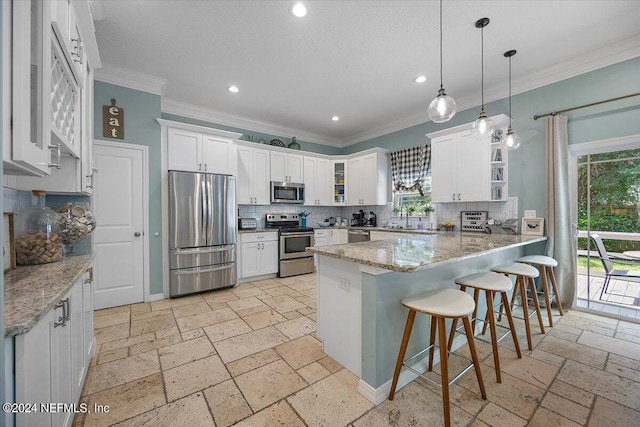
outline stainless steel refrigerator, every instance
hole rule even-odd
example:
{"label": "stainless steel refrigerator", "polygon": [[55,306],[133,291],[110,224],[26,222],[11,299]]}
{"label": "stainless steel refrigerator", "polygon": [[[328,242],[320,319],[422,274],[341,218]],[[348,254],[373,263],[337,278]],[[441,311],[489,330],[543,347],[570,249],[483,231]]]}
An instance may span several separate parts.
{"label": "stainless steel refrigerator", "polygon": [[169,229],[170,273],[170,296],[172,297],[235,285],[237,281],[236,254],[235,176],[175,171],[169,171]]}

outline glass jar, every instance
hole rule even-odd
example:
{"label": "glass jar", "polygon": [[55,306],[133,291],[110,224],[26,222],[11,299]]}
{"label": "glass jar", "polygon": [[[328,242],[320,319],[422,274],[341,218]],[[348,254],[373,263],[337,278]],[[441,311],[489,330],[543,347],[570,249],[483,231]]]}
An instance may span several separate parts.
{"label": "glass jar", "polygon": [[17,236],[15,241],[16,253],[16,262],[20,265],[29,265],[49,263],[59,261],[62,257],[62,243],[59,238],[58,214],[51,209],[45,206],[45,200],[46,192],[39,190],[33,190],[31,207],[25,209],[20,212],[17,218]]}
{"label": "glass jar", "polygon": [[63,250],[64,254],[68,254],[73,251],[73,247],[76,243],[85,238],[92,233],[96,226],[96,222],[89,203],[74,204],[67,203],[58,210],[58,221],[59,225],[60,239],[63,245]]}

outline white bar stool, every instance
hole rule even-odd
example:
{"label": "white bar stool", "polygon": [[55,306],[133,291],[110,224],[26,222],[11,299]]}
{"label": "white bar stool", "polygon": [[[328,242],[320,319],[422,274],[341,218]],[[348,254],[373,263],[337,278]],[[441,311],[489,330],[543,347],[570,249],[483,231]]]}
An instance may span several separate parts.
{"label": "white bar stool", "polygon": [[[518,290],[519,290],[522,303],[523,313],[523,318],[525,325],[527,339],[528,349],[533,351],[532,344],[531,331],[529,319],[534,313],[537,315],[541,333],[545,333],[534,281],[533,279],[539,276],[538,270],[530,265],[516,262],[501,265],[491,268],[492,271],[503,274],[516,276],[516,285],[512,296],[511,305],[511,309],[513,309]],[[525,282],[528,283],[533,303],[533,311],[529,314],[527,295]]]}
{"label": "white bar stool", "polygon": [[[497,383],[501,383],[501,374],[498,349],[498,342],[511,333],[518,359],[522,357],[520,348],[507,294],[513,287],[511,280],[505,275],[494,272],[481,272],[468,275],[455,279],[455,283],[460,285],[460,290],[464,292],[468,286],[474,289],[474,297],[475,307],[472,321],[475,325],[479,292],[481,290],[485,292],[487,308],[485,320],[477,319],[484,322],[485,327],[488,322],[490,329]],[[500,293],[502,304],[505,308],[506,314],[510,329],[498,338],[496,328],[494,299],[495,293]],[[453,342],[454,334],[457,324],[457,318],[453,318],[448,344],[449,351]],[[483,335],[485,331],[483,328]]]}
{"label": "white bar stool", "polygon": [[[555,299],[560,315],[563,316],[564,314],[560,299],[556,281],[553,268],[558,266],[558,262],[553,258],[542,255],[531,255],[520,258],[516,261],[537,267],[540,272],[542,288],[545,299],[547,313],[550,327],[553,327],[553,322],[551,310],[551,304]],[[553,293],[550,293],[548,287],[548,280],[549,278],[553,289]]]}
{"label": "white bar stool", "polygon": [[[459,290],[447,288],[434,290],[403,299],[402,304],[409,309],[408,315],[388,400],[393,400],[400,372],[403,366],[420,376],[442,388],[445,427],[450,427],[450,408],[449,385],[453,383],[472,367],[474,367],[483,400],[487,399],[474,340],[474,336],[468,316],[475,310],[475,304],[471,296]],[[447,318],[457,319],[462,318],[472,359],[472,363],[450,381],[448,373],[448,354],[445,322]],[[416,314],[419,312],[431,316],[430,345],[409,358],[404,359]],[[438,328],[441,374],[442,383],[438,383],[418,372],[405,363],[429,350],[429,365],[428,370],[432,369],[433,354],[435,345],[436,324]]]}

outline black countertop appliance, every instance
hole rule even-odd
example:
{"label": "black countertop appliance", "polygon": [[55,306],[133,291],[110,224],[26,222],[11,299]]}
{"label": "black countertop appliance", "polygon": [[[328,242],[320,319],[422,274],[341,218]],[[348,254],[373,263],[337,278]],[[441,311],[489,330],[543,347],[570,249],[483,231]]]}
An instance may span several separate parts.
{"label": "black countertop appliance", "polygon": [[365,221],[365,215],[363,210],[358,211],[360,212],[354,213],[352,215],[351,224],[349,225],[354,226],[363,226]]}
{"label": "black countertop appliance", "polygon": [[364,214],[363,219],[363,223],[362,225],[366,227],[376,227],[377,225],[377,218],[376,214],[372,211],[371,210],[368,214]]}

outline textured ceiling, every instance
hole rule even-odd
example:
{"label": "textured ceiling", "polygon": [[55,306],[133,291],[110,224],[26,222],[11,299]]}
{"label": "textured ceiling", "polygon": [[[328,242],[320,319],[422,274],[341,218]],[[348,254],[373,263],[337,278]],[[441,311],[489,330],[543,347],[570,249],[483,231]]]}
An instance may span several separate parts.
{"label": "textured ceiling", "polygon": [[[361,140],[390,128],[427,121],[427,106],[439,88],[438,1],[306,1],[308,13],[304,19],[295,18],[288,13],[289,1],[106,1],[103,19],[96,22],[96,34],[102,63],[166,79],[165,98],[220,113],[286,129],[310,141],[340,146]],[[444,1],[444,86],[463,109],[480,104],[480,31],[473,25],[478,18],[489,17],[492,21],[485,29],[485,101],[505,96],[509,64],[502,54],[509,49],[519,50],[512,63],[514,85],[524,90],[540,81],[553,81],[554,75],[576,74],[603,60],[616,46],[635,44],[635,53],[640,39],[640,1],[560,1]],[[412,79],[420,74],[427,74],[428,82],[418,85]],[[225,89],[231,84],[237,85],[241,91],[234,95]],[[337,123],[330,120],[334,113],[342,118]]]}

